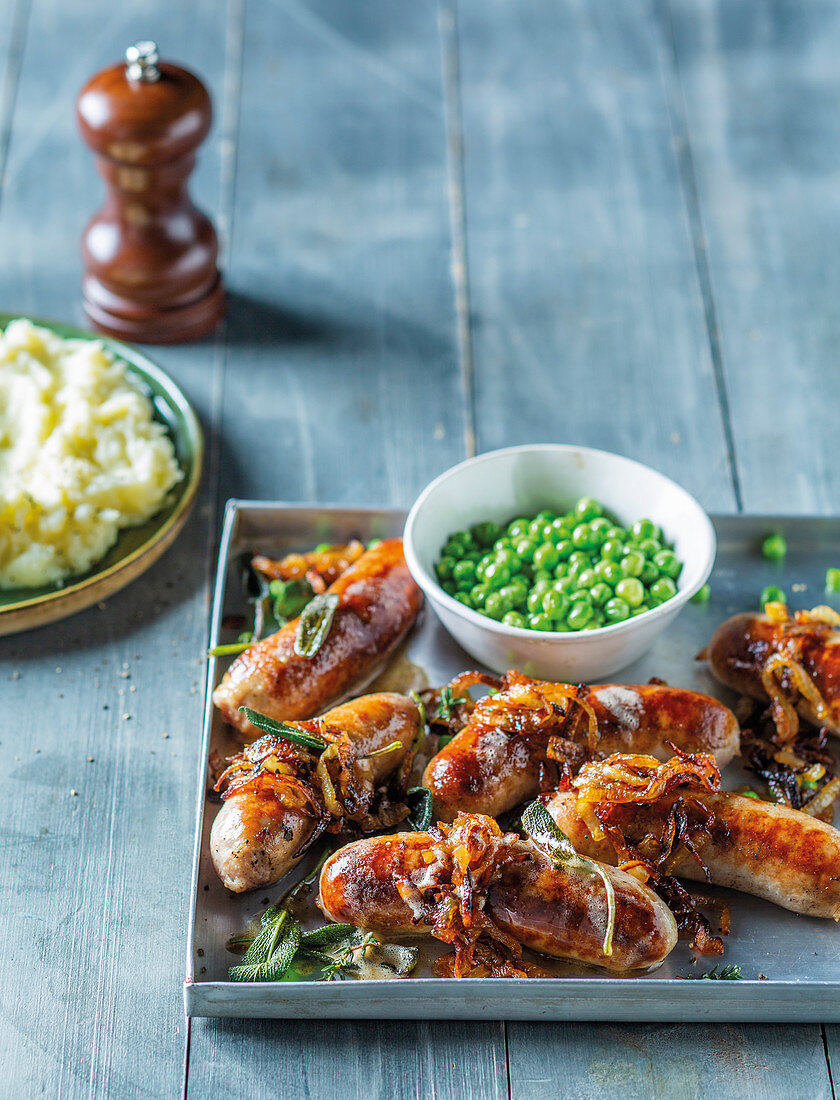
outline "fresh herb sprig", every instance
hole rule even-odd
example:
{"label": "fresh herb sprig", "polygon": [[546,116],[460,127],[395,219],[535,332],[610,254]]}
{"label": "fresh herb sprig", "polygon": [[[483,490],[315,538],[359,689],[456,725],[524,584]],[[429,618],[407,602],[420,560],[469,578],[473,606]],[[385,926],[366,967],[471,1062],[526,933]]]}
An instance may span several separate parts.
{"label": "fresh herb sprig", "polygon": [[559,828],[543,805],[536,800],[526,808],[521,817],[522,827],[534,844],[548,856],[557,869],[564,866],[597,875],[602,881],[606,892],[607,910],[607,923],[602,948],[604,956],[611,956],[616,912],[614,887],[605,869],[597,862],[579,855],[568,836]]}
{"label": "fresh herb sprig", "polygon": [[724,966],[719,971],[717,965],[705,973],[688,975],[688,979],[699,980],[744,980],[740,966],[736,964],[729,964]]}
{"label": "fresh herb sprig", "polygon": [[451,721],[453,716],[452,711],[457,706],[467,702],[466,697],[453,695],[452,687],[448,685],[441,689],[438,705],[433,716],[433,721],[441,721],[447,723]]}
{"label": "fresh herb sprig", "polygon": [[319,753],[325,751],[328,747],[326,742],[314,736],[286,723],[278,722],[263,714],[245,706],[239,708],[240,712],[244,713],[250,723],[265,732],[275,735]]}

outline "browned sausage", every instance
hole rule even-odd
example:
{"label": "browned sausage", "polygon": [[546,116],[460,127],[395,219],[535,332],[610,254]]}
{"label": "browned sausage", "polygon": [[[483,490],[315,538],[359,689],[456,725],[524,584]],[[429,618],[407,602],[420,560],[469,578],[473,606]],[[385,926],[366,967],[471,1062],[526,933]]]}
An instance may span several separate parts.
{"label": "browned sausage", "polygon": [[[231,891],[240,892],[265,886],[279,879],[296,865],[295,854],[315,830],[316,820],[303,801],[295,799],[288,787],[268,771],[261,774],[256,784],[234,791],[221,807],[211,829],[210,846],[214,866],[225,886]],[[419,731],[420,712],[412,700],[397,694],[381,693],[361,697],[332,709],[322,718],[323,724],[348,733],[360,758],[397,740],[402,748],[370,759],[357,761],[360,777],[377,786],[398,766]]]}
{"label": "browned sausage", "polygon": [[[617,971],[651,968],[660,964],[677,942],[676,924],[670,911],[652,891],[616,868],[605,869],[615,890],[616,912],[612,954],[606,957],[602,951],[607,914],[604,887],[599,877],[579,870],[557,869],[530,841],[513,841],[514,846],[528,854],[526,860],[505,865],[487,890],[485,912],[507,933],[521,943],[554,958],[568,959]],[[424,855],[435,850],[435,839],[430,834],[416,833],[363,839],[341,849],[325,864],[320,881],[320,906],[329,919],[392,935],[430,932],[410,898],[418,886],[431,886],[439,868],[424,861]]]}
{"label": "browned sausage", "polygon": [[[582,698],[593,707],[598,725],[597,751],[600,756],[618,752],[647,753],[665,761],[672,753],[664,743],[669,740],[683,750],[712,752],[720,767],[728,763],[739,750],[739,727],[731,711],[715,699],[695,692],[661,685],[612,685],[591,686]],[[452,821],[458,812],[485,813],[494,817],[539,793],[539,765],[545,760],[551,730],[511,735],[480,720],[479,711],[461,732],[428,763],[422,782],[432,791],[436,816],[441,820]]]}
{"label": "browned sausage", "polygon": [[[840,831],[800,811],[729,792],[702,792],[697,795],[698,800],[716,816],[707,835],[697,832],[694,843],[715,884],[730,887],[763,898],[792,911],[818,917],[840,918]],[[554,795],[546,807],[579,853],[611,864],[617,863],[615,852],[608,839],[594,840],[580,812],[575,792],[561,792]],[[619,825],[627,839],[637,844],[648,833],[660,836],[672,803],[683,792],[675,791],[652,804],[632,804],[610,807],[610,822]],[[672,867],[671,873],[687,878],[704,881],[703,871],[688,853]]]}
{"label": "browned sausage", "polygon": [[830,623],[816,622],[800,625],[791,620],[780,622],[764,614],[740,613],[727,620],[716,630],[708,649],[708,658],[711,671],[718,680],[739,693],[760,699],[768,699],[761,674],[768,656],[786,650],[794,655],[812,681],[827,707],[827,713],[819,716],[807,698],[801,696],[796,707],[806,719],[816,725],[825,725],[834,733],[840,735],[840,631]]}
{"label": "browned sausage", "polygon": [[294,653],[294,644],[298,620],[291,621],[277,633],[252,645],[233,662],[212,697],[227,721],[246,735],[258,733],[238,709],[244,705],[280,721],[309,719],[370,681],[412,626],[422,605],[422,594],[408,572],[400,539],[391,539],[366,552],[327,589],[340,597],[329,632],[319,650],[310,659]]}

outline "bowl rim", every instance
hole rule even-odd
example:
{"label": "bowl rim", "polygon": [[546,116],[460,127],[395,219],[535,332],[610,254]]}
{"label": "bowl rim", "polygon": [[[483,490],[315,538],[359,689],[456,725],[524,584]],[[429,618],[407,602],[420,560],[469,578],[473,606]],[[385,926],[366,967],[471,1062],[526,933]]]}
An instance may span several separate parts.
{"label": "bowl rim", "polygon": [[[693,495],[677,482],[653,467],[614,452],[573,444],[540,443],[516,445],[485,452],[466,459],[442,472],[423,489],[408,512],[403,538],[405,556],[410,572],[433,604],[439,602],[446,610],[467,623],[506,637],[551,645],[592,645],[602,638],[629,634],[640,624],[650,624],[656,620],[678,612],[706,582],[713,568],[717,546],[716,534],[711,519]],[[539,631],[529,628],[514,627],[469,608],[445,592],[438,581],[422,564],[414,549],[414,533],[420,512],[431,495],[442,485],[466,469],[503,455],[514,455],[528,452],[575,453],[614,459],[654,475],[678,490],[695,510],[701,527],[705,531],[707,548],[706,555],[696,581],[656,607],[621,622],[587,630],[561,632]]]}

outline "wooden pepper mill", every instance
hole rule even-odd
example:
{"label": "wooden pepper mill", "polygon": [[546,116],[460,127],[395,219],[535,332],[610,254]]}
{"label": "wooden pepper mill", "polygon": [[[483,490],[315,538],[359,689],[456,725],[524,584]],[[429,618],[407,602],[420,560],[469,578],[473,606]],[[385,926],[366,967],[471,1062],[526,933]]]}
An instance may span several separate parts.
{"label": "wooden pepper mill", "polygon": [[209,132],[212,115],[210,96],[198,78],[183,68],[159,60],[155,43],[142,41],[126,50],[126,62],[111,66],[94,75],[78,95],[77,116],[83,139],[95,151],[97,168],[108,189],[105,203],[88,224],[83,235],[83,308],[96,329],[119,338],[148,343],[172,343],[194,340],[212,330],[222,316],[224,292],[217,264],[218,238],[210,220],[191,203],[186,184],[194,166],[196,150]]}

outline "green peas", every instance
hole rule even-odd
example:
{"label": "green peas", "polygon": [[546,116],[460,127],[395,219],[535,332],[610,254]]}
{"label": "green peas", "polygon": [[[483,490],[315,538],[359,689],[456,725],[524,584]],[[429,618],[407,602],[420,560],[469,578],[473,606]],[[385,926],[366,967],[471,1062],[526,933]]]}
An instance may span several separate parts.
{"label": "green peas", "polygon": [[703,584],[699,590],[690,598],[690,602],[701,604],[708,602],[711,592],[710,586],[707,584]]}
{"label": "green peas", "polygon": [[509,582],[511,575],[510,569],[502,562],[496,561],[492,561],[484,567],[484,579],[490,587],[498,589]]}
{"label": "green peas", "polygon": [[554,622],[548,615],[537,613],[529,616],[529,625],[531,629],[548,632],[555,630]]}
{"label": "green peas", "polygon": [[571,536],[574,546],[579,549],[586,550],[593,546],[595,543],[591,527],[588,523],[580,523],[574,529]]}
{"label": "green peas", "polygon": [[651,597],[661,603],[671,598],[676,595],[677,589],[673,580],[669,577],[662,577],[651,585],[649,592]]}
{"label": "green peas", "polygon": [[597,501],[590,497],[582,497],[577,502],[574,509],[574,514],[579,520],[584,521],[594,519],[604,514],[603,506]]}
{"label": "green peas", "polygon": [[455,564],[455,560],[450,555],[445,555],[440,558],[435,567],[438,579],[442,582],[448,580],[452,577]]}
{"label": "green peas", "polygon": [[[621,621],[674,597],[682,565],[656,525],[649,519],[639,519],[626,529],[609,517],[600,502],[584,496],[564,515],[546,508],[531,517],[519,516],[504,525],[489,520],[449,535],[434,569],[442,588],[461,602],[488,617],[522,628],[561,632],[591,629]],[[826,575],[827,589],[840,592],[840,567]]]}
{"label": "green peas", "polygon": [[480,546],[485,547],[490,547],[503,534],[503,529],[496,523],[490,521],[477,524],[471,529],[471,533],[475,542]]}
{"label": "green peas", "polygon": [[570,538],[562,538],[555,543],[555,547],[560,561],[568,561],[574,553],[574,544]]}
{"label": "green peas", "polygon": [[499,589],[499,595],[508,602],[512,608],[524,606],[527,598],[528,590],[524,585],[513,582]]}
{"label": "green peas", "polygon": [[776,586],[771,585],[764,588],[761,593],[760,602],[762,607],[768,603],[775,602],[787,604],[787,597],[785,592]]}
{"label": "green peas", "polygon": [[612,589],[606,583],[598,582],[593,585],[590,591],[592,603],[597,607],[603,607],[613,596]]}
{"label": "green peas", "polygon": [[552,619],[560,619],[564,618],[569,608],[570,604],[569,598],[563,593],[551,588],[542,597],[542,608],[545,614],[549,615]]}
{"label": "green peas", "polygon": [[517,573],[521,568],[522,562],[518,555],[511,549],[504,548],[496,552],[496,561],[507,566],[510,572],[511,576]]}
{"label": "green peas", "polygon": [[635,617],[651,609],[649,605],[645,603],[643,603],[631,609],[631,617]]}
{"label": "green peas", "polygon": [[619,565],[610,561],[604,561],[603,559],[594,566],[594,571],[598,580],[613,587],[622,579],[624,575]]}
{"label": "green peas", "polygon": [[528,627],[528,622],[524,615],[516,611],[509,611],[503,617],[502,622],[509,626],[516,627],[524,629]]}
{"label": "green peas", "polygon": [[653,560],[655,564],[663,574],[670,577],[676,581],[682,569],[682,564],[671,550],[662,550],[654,554]]}
{"label": "green peas", "polygon": [[531,615],[540,614],[544,611],[542,601],[546,590],[542,590],[532,589],[527,598],[526,603],[527,610]]}
{"label": "green peas", "polygon": [[835,593],[840,592],[840,569],[836,568],[828,568],[826,574],[825,583],[825,587],[828,592]]}
{"label": "green peas", "polygon": [[505,614],[513,609],[509,600],[503,596],[500,590],[489,594],[485,602],[484,608],[487,615],[495,619],[501,619]]}
{"label": "green peas", "polygon": [[529,538],[523,538],[516,542],[514,548],[517,555],[523,563],[533,561],[533,557],[538,545],[535,541]]}
{"label": "green peas", "polygon": [[631,608],[640,605],[644,599],[645,593],[644,587],[641,581],[637,577],[629,576],[621,580],[616,587],[616,596],[624,600]]}
{"label": "green peas", "polygon": [[584,627],[590,620],[594,612],[590,603],[580,600],[572,604],[567,617],[568,624],[573,630],[578,630]]}
{"label": "green peas", "polygon": [[643,540],[653,537],[655,529],[654,525],[651,520],[645,518],[637,520],[630,526],[630,535],[637,540]]}
{"label": "green peas", "polygon": [[616,561],[619,560],[623,553],[623,542],[619,539],[609,538],[601,545],[601,556],[602,560]]}
{"label": "green peas", "polygon": [[639,541],[637,545],[639,551],[643,553],[649,558],[662,549],[662,545],[658,539],[650,537]]}
{"label": "green peas", "polygon": [[763,540],[761,547],[762,556],[770,560],[780,561],[784,559],[787,553],[787,546],[786,541],[781,534],[776,533],[768,536]]}
{"label": "green peas", "polygon": [[631,550],[620,560],[620,568],[625,578],[638,578],[643,570],[645,560],[643,555],[637,551]]}
{"label": "green peas", "polygon": [[625,600],[619,597],[615,597],[608,601],[604,608],[605,617],[608,623],[617,623],[626,620],[630,614],[630,610],[629,606]]}
{"label": "green peas", "polygon": [[593,568],[586,568],[578,573],[578,584],[580,588],[589,589],[597,582],[597,576]]}
{"label": "green peas", "polygon": [[459,590],[464,591],[472,588],[476,581],[476,568],[474,562],[467,560],[462,560],[455,563],[452,570],[452,578],[454,579]]}
{"label": "green peas", "polygon": [[645,560],[642,570],[639,577],[644,585],[650,587],[660,576],[660,572],[657,566],[651,560]]}
{"label": "green peas", "polygon": [[557,548],[551,542],[545,542],[537,548],[534,554],[534,566],[539,570],[552,570],[557,566],[559,559]]}

